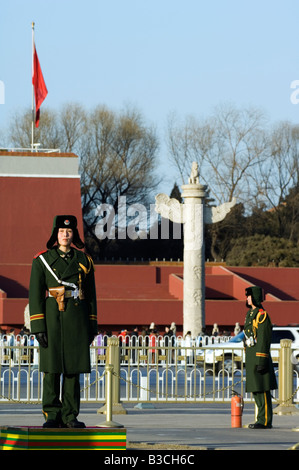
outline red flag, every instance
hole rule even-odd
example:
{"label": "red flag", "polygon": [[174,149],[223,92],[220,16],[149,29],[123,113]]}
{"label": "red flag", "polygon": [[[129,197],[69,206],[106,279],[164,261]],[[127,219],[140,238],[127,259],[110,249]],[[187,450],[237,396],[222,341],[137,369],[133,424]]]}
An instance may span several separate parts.
{"label": "red flag", "polygon": [[35,105],[36,117],[35,124],[37,128],[39,126],[40,108],[42,103],[46,97],[48,93],[45,82],[43,76],[39,61],[35,46],[34,44],[33,70],[32,83],[34,87]]}

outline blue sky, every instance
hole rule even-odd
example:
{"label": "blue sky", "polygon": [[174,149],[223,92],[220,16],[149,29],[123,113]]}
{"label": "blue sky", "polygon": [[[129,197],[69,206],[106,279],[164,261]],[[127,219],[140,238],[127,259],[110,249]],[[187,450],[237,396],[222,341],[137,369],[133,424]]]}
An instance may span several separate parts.
{"label": "blue sky", "polygon": [[[31,32],[31,22],[35,21],[35,43],[49,94],[43,105],[55,109],[68,102],[77,102],[89,109],[98,104],[104,104],[117,111],[130,104],[139,108],[148,123],[155,124],[163,140],[168,115],[173,111],[183,118],[188,115],[207,116],[220,104],[230,102],[238,107],[253,106],[263,109],[271,121],[288,120],[299,124],[299,104],[291,103],[291,83],[299,78],[299,49],[298,4],[297,0],[215,0],[209,1],[195,0],[2,0],[0,10],[0,79],[5,88],[5,103],[0,105],[0,130],[4,130],[13,112],[31,107]],[[166,176],[168,166],[165,148],[162,144],[161,167]],[[165,181],[165,193],[169,190]]]}

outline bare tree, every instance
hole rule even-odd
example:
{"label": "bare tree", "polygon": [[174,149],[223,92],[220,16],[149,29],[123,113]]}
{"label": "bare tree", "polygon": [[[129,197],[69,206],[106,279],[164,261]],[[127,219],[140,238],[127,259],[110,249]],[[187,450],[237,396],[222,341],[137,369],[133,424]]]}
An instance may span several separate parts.
{"label": "bare tree", "polygon": [[79,155],[82,148],[82,138],[86,130],[87,116],[86,112],[83,107],[79,104],[75,103],[69,103],[63,106],[59,114],[59,126],[61,138],[61,146],[65,152],[77,152]]}
{"label": "bare tree", "polygon": [[[250,182],[254,167],[266,158],[267,138],[264,128],[265,121],[261,111],[254,109],[239,110],[230,105],[222,105],[216,109],[213,115],[206,119],[201,121],[188,117],[183,125],[173,125],[174,119],[170,120],[168,131],[168,146],[171,160],[177,168],[180,176],[186,181],[190,171],[192,161],[196,161],[199,166],[199,174],[200,182],[206,185],[209,191],[209,201],[214,200],[217,204],[229,201],[235,196],[239,202],[248,204],[252,195]],[[210,250],[214,259],[218,259],[220,255],[218,243],[222,226],[214,224],[208,228],[210,239]]]}
{"label": "bare tree", "polygon": [[97,106],[90,115],[87,124],[87,130],[84,140],[85,151],[81,158],[82,194],[84,220],[86,231],[99,246],[101,242],[97,239],[94,228],[98,220],[98,206],[109,203],[117,217],[119,197],[125,196],[128,204],[141,202],[145,203],[151,191],[159,184],[159,180],[155,174],[155,169],[158,146],[158,140],[154,130],[144,124],[141,114],[133,109],[128,109],[120,113],[116,113],[103,106]]}
{"label": "bare tree", "polygon": [[231,106],[224,106],[217,109],[215,116],[211,118],[215,124],[215,144],[211,153],[207,157],[207,161],[209,168],[207,172],[209,177],[211,191],[220,203],[226,200],[230,201],[235,195],[239,202],[248,202],[251,196],[250,179],[250,174],[255,166],[266,158],[267,138],[264,128],[265,121],[263,115],[259,110],[253,109],[249,109],[239,110]]}
{"label": "bare tree", "polygon": [[259,174],[255,176],[259,178],[260,193],[269,208],[277,208],[283,201],[291,188],[297,186],[299,181],[298,167],[299,151],[299,128],[288,122],[280,122],[271,129],[269,135],[269,141],[268,158],[259,164],[258,169]]}
{"label": "bare tree", "polygon": [[[81,105],[74,103],[69,103],[62,106],[59,111],[52,110],[48,108],[43,108],[40,120],[40,124],[38,128],[34,128],[34,143],[39,145],[41,149],[59,149],[64,152],[72,152],[76,151],[76,146],[80,147],[79,141],[84,133],[84,127],[86,120],[86,113]],[[30,148],[32,137],[32,111],[28,109],[26,112],[19,112],[14,115],[9,126],[9,136],[12,146],[20,148]]]}
{"label": "bare tree", "polygon": [[[297,221],[297,205],[294,203],[298,193],[292,189],[298,188],[299,182],[299,170],[298,166],[299,158],[299,128],[288,122],[279,122],[269,131],[269,142],[268,157],[265,161],[260,163],[256,169],[256,173],[255,178],[258,182],[259,194],[259,200],[263,202],[264,207],[271,211],[275,215],[278,228],[277,236],[285,236],[285,228],[286,224],[293,228]],[[284,211],[281,210],[284,204],[289,204],[288,215],[289,219],[286,223]],[[288,197],[291,191],[292,197]],[[291,213],[291,208],[295,212]]]}
{"label": "bare tree", "polygon": [[200,169],[200,180],[208,186],[211,196],[219,203],[231,200],[234,196],[238,198],[239,202],[247,202],[250,195],[250,176],[252,168],[265,158],[265,154],[267,141],[264,129],[265,120],[261,112],[255,109],[240,110],[230,105],[224,105],[217,108],[213,115],[203,121],[197,121],[193,118],[188,117],[184,125],[180,127],[169,126],[168,133],[168,145],[171,160],[178,169],[178,173],[186,180],[191,167],[191,160],[198,162]]}
{"label": "bare tree", "polygon": [[198,163],[200,178],[204,179],[204,164],[206,156],[211,150],[214,144],[214,134],[215,130],[209,121],[210,120],[199,120],[192,116],[187,116],[184,122],[179,121],[178,117],[172,113],[168,119],[167,140],[168,148],[170,156],[170,160],[178,171],[179,176],[182,184],[186,184],[189,176],[193,160]]}
{"label": "bare tree", "polygon": [[[41,148],[50,149],[56,149],[61,147],[61,134],[59,128],[57,112],[44,107],[39,127],[34,129],[34,143],[39,144]],[[13,116],[8,128],[9,139],[13,147],[22,148],[31,148],[32,130],[32,110],[29,109],[24,112],[18,112]]]}

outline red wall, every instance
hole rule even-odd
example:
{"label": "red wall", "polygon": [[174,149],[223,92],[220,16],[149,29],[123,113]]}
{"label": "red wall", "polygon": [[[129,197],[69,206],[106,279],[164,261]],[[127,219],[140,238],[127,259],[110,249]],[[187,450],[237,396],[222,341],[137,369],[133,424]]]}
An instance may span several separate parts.
{"label": "red wall", "polygon": [[236,273],[248,282],[259,285],[264,288],[265,292],[271,291],[272,294],[283,300],[299,300],[299,268],[277,268],[255,267],[228,267],[227,269],[234,273]]}
{"label": "red wall", "polygon": [[[96,265],[96,280],[98,303],[98,319],[99,327],[117,332],[124,328],[130,330],[136,325],[148,327],[152,321],[159,325],[162,332],[165,326],[174,321],[180,330],[183,320],[183,305],[182,296],[177,294],[182,291],[182,266],[172,265],[122,265]],[[220,276],[216,270],[216,276],[211,285],[215,294],[215,299],[206,299],[206,325],[209,330],[212,324],[217,322],[220,328],[232,330],[236,322],[243,324],[247,310],[245,305],[244,286],[249,283],[241,277],[232,274]],[[31,267],[31,263],[24,265],[12,265],[0,264],[0,288],[6,290],[7,294],[0,291],[0,325],[21,327],[24,319],[24,309],[28,301],[28,291]],[[269,313],[273,324],[282,325],[298,323],[299,301],[286,301],[277,299],[270,301],[265,301],[264,306]],[[234,281],[226,285],[230,288],[227,293],[229,297],[235,289],[232,285],[239,279],[241,283],[240,297],[232,300],[218,300],[223,291],[223,277]],[[272,275],[279,287],[283,282],[284,276],[290,274],[285,272],[285,268],[278,268]],[[296,285],[299,274],[299,269],[294,268],[289,282]],[[177,279],[178,283],[175,289],[170,289],[173,279]],[[217,287],[216,279],[220,282],[220,294],[216,293]],[[212,274],[206,276],[208,285],[212,280]],[[277,291],[277,285],[273,284],[272,289]],[[244,271],[247,277],[252,271]],[[295,287],[289,286],[290,291]]]}
{"label": "red wall", "polygon": [[83,228],[81,204],[80,178],[62,178],[0,177],[0,263],[30,263],[36,253],[46,248],[46,243],[50,237],[53,221],[55,215],[72,214],[77,216],[81,236],[83,236]]}

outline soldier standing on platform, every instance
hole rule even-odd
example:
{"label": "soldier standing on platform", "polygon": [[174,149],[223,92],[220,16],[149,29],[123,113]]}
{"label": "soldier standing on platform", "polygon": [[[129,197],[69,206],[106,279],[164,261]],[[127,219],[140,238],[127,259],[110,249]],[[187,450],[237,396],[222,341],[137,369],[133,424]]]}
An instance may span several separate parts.
{"label": "soldier standing on platform", "polygon": [[[47,244],[47,250],[37,254],[33,259],[30,282],[29,299],[31,333],[35,334],[40,346],[40,370],[44,372],[42,406],[46,420],[44,427],[50,428],[60,427],[77,428],[85,427],[85,424],[77,420],[80,407],[80,390],[79,373],[90,373],[90,355],[89,346],[97,332],[97,312],[93,262],[90,256],[80,251],[84,246],[78,233],[76,217],[71,215],[62,215],[55,217],[51,236]],[[62,375],[62,389],[60,394],[61,373]],[[72,243],[79,249],[72,247]]]}
{"label": "soldier standing on platform", "polygon": [[262,305],[263,297],[263,290],[257,286],[246,288],[245,292],[247,299],[246,306],[251,309],[247,313],[244,326],[246,359],[245,365],[246,367],[246,392],[252,392],[258,410],[256,422],[248,426],[252,429],[267,429],[272,428],[272,405],[271,390],[277,389],[277,385],[270,353],[272,330],[272,324],[268,313],[264,310]]}

